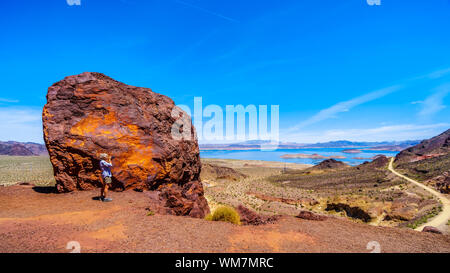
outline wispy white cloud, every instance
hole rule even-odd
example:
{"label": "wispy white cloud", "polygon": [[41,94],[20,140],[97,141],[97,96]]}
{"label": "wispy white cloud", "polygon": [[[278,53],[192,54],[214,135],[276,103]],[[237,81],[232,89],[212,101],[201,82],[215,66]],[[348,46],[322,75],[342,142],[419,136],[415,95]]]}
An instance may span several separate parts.
{"label": "wispy white cloud", "polygon": [[19,101],[19,100],[4,98],[0,98],[0,102],[13,103],[18,103]]}
{"label": "wispy white cloud", "polygon": [[410,81],[411,82],[418,80],[431,79],[431,80],[441,78],[450,75],[450,67],[442,69],[441,69],[430,72],[419,76],[413,77],[405,81],[406,82]]}
{"label": "wispy white cloud", "polygon": [[11,140],[18,141],[30,141],[34,142],[43,143],[42,119],[41,116],[43,111],[39,108],[11,107],[0,107],[0,140],[5,141]]}
{"label": "wispy white cloud", "polygon": [[449,128],[450,128],[450,123],[439,123],[435,124],[427,124],[423,125],[407,124],[402,124],[376,127],[370,128],[333,129],[329,130],[310,132],[303,132],[284,136],[282,140],[285,141],[292,141],[304,143],[310,143],[342,140],[359,141],[391,141],[414,140],[426,139],[439,134]]}
{"label": "wispy white cloud", "polygon": [[[354,107],[374,100],[385,96],[413,84],[418,81],[423,80],[433,80],[450,75],[450,68],[438,70],[420,76],[407,79],[402,81],[401,84],[393,85],[389,87],[377,90],[355,98],[345,101],[340,102],[328,108],[322,110],[313,116],[306,120],[301,122],[298,124],[287,129],[286,133],[292,133],[307,126],[332,118],[335,118],[337,114],[348,111]],[[423,102],[419,101],[411,102],[414,104],[422,104],[424,105],[423,109],[419,115],[424,116],[429,116],[441,110],[445,107],[442,103],[444,97],[448,94],[450,89],[449,85],[442,85],[437,92],[429,97]]]}
{"label": "wispy white cloud", "polygon": [[443,103],[444,98],[450,93],[450,84],[448,83],[438,87],[434,90],[433,94],[429,96],[423,101],[419,102],[422,106],[420,111],[418,114],[421,119],[428,119],[446,107]]}
{"label": "wispy white cloud", "polygon": [[310,118],[288,129],[287,132],[290,132],[298,130],[302,128],[330,118],[336,117],[337,114],[348,111],[353,108],[364,103],[369,102],[374,100],[385,96],[402,88],[402,85],[394,85],[389,87],[377,90],[355,98],[345,101],[340,102],[328,108],[322,110]]}
{"label": "wispy white cloud", "polygon": [[429,73],[427,76],[428,78],[433,79],[441,78],[442,77],[450,74],[450,68],[447,68],[439,70]]}
{"label": "wispy white cloud", "polygon": [[[218,30],[216,29],[209,33],[204,37],[203,38],[198,40],[194,43],[188,46],[178,54],[170,60],[169,60],[163,65],[166,67],[170,67],[184,58],[193,52],[194,52],[199,48],[212,37],[216,34]],[[161,66],[158,68],[161,69]]]}

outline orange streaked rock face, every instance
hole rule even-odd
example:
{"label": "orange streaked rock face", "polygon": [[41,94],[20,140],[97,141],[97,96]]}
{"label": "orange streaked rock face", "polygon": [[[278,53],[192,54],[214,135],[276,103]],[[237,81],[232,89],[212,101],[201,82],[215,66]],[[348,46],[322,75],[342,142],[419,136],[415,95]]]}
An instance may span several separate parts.
{"label": "orange streaked rock face", "polygon": [[112,156],[113,190],[137,189],[142,190],[154,190],[158,192],[157,200],[163,207],[162,211],[178,215],[189,215],[202,218],[209,210],[203,191],[199,176],[201,167],[198,144],[193,129],[191,133],[191,139],[183,140],[174,140],[171,135],[171,129],[175,120],[171,115],[174,104],[170,98],[153,92],[149,89],[131,86],[116,81],[100,73],[86,73],[70,76],[49,87],[45,106],[43,112],[44,137],[53,167],[58,191],[63,192],[92,189],[100,185],[99,155],[104,152]]}

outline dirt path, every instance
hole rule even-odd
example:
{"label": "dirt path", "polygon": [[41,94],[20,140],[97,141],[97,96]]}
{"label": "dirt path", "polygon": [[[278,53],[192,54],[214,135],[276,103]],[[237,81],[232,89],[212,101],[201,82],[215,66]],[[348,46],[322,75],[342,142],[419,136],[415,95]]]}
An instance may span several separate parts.
{"label": "dirt path", "polygon": [[95,199],[99,191],[88,191],[59,194],[51,192],[47,189],[30,186],[14,186],[0,187],[0,252],[68,252],[67,243],[74,241],[79,243],[81,252],[367,252],[372,251],[366,247],[373,241],[379,244],[382,252],[450,252],[450,236],[419,232],[408,229],[377,227],[356,223],[345,219],[331,218],[324,221],[313,221],[284,216],[278,223],[260,226],[239,226],[222,222],[214,222],[187,217],[164,215],[149,215],[145,208],[149,201],[148,193],[131,191],[121,192],[110,192],[114,202],[103,203]]}
{"label": "dirt path", "polygon": [[420,231],[426,226],[431,226],[442,229],[444,228],[450,218],[450,202],[445,196],[433,189],[421,183],[406,176],[401,174],[394,170],[393,165],[394,158],[392,156],[389,163],[388,169],[396,175],[421,188],[429,192],[438,198],[442,203],[442,211],[437,216],[433,218],[428,222],[416,228],[415,230]]}

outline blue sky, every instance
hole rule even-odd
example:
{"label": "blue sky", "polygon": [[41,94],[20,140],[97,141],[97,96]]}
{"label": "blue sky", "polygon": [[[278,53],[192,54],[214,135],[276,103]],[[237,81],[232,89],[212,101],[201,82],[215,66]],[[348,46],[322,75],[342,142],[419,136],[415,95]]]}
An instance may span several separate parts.
{"label": "blue sky", "polygon": [[312,142],[343,139],[368,141],[417,139],[428,138],[450,128],[450,27],[450,0],[420,1],[381,0],[381,6],[370,6],[363,0],[294,0],[290,1],[244,0],[111,0],[107,1],[81,0],[81,5],[69,6],[65,0],[46,1],[0,1],[0,21],[2,32],[0,43],[0,78],[2,85],[0,92],[0,140],[12,140],[42,142],[41,112],[48,86],[67,76],[88,71],[101,72],[127,84],[151,88],[155,91],[169,96],[178,104],[192,105],[194,96],[201,96],[204,104],[280,105],[280,139],[289,141]]}

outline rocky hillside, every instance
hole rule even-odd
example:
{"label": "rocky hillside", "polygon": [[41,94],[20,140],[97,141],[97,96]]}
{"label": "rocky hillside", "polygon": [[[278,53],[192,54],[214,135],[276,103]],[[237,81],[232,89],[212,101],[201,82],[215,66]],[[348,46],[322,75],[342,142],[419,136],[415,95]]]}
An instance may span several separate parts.
{"label": "rocky hillside", "polygon": [[382,168],[386,167],[389,162],[389,159],[384,155],[378,155],[374,157],[374,159],[370,162],[365,162],[356,167],[359,169],[362,168]]}
{"label": "rocky hillside", "polygon": [[45,145],[36,143],[26,142],[26,143],[11,141],[5,142],[1,142],[0,140],[0,155],[23,156],[27,156],[46,155],[48,154]]}
{"label": "rocky hillside", "polygon": [[442,193],[450,194],[450,129],[435,137],[425,140],[415,146],[407,149],[398,154],[395,161],[397,169],[407,176],[423,182],[428,185],[433,187]]}
{"label": "rocky hillside", "polygon": [[351,167],[345,163],[341,161],[336,160],[331,158],[332,159],[327,159],[321,162],[315,166],[310,168],[312,170],[319,170],[338,169],[347,167]]}
{"label": "rocky hillside", "polygon": [[239,180],[247,177],[246,175],[239,172],[231,168],[216,165],[207,163],[203,163],[205,164],[202,164],[201,175],[201,179],[204,180],[216,180],[225,179],[234,181],[238,181]]}
{"label": "rocky hillside", "polygon": [[450,129],[441,134],[430,139],[425,140],[414,146],[406,149],[399,153],[396,157],[395,162],[400,163],[412,162],[421,160],[441,156],[450,153]]}

